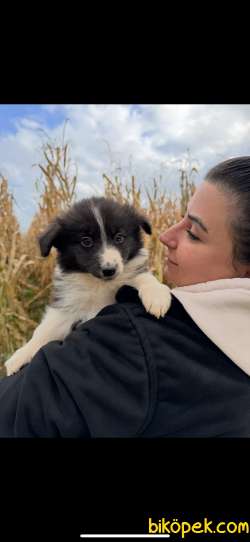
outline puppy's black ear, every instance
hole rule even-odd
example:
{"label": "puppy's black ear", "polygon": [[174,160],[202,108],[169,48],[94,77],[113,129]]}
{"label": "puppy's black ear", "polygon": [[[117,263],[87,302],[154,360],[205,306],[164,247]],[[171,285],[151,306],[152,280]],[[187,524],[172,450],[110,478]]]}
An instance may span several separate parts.
{"label": "puppy's black ear", "polygon": [[54,221],[54,222],[50,224],[46,230],[39,236],[38,240],[40,247],[41,255],[44,257],[48,256],[52,247],[52,246],[56,246],[56,240],[61,230],[61,228],[60,224],[56,221]]}
{"label": "puppy's black ear", "polygon": [[152,234],[152,230],[151,225],[148,219],[143,215],[138,215],[139,220],[139,224],[146,233],[150,235]]}

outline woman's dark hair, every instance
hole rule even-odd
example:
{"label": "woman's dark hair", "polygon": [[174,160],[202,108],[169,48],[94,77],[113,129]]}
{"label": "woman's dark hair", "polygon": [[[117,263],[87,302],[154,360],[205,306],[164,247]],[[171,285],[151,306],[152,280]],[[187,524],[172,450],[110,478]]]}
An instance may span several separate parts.
{"label": "woman's dark hair", "polygon": [[237,262],[245,264],[250,263],[250,156],[243,156],[226,160],[213,167],[206,175],[205,180],[216,185],[220,189],[232,196],[234,205],[231,223],[231,228],[233,243],[233,263]]}

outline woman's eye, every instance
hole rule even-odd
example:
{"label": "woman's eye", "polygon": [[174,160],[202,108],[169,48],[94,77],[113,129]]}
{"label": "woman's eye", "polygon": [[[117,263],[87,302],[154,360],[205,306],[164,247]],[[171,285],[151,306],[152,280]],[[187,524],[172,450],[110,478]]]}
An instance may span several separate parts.
{"label": "woman's eye", "polygon": [[200,239],[196,236],[189,230],[187,229],[186,231],[188,235],[191,239],[195,241],[199,241]]}
{"label": "woman's eye", "polygon": [[124,242],[125,238],[125,236],[119,233],[115,235],[114,239],[115,243],[119,244]]}
{"label": "woman's eye", "polygon": [[93,246],[93,241],[91,237],[86,237],[88,236],[81,238],[81,245],[85,247],[89,248]]}

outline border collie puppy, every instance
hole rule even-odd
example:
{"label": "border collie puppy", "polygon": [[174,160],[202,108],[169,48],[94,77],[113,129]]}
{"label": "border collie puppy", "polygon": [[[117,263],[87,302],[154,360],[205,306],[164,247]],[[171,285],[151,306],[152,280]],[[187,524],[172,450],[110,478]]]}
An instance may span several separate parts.
{"label": "border collie puppy", "polygon": [[148,252],[143,246],[141,229],[151,235],[151,226],[147,219],[129,204],[121,204],[111,199],[100,197],[93,197],[76,202],[70,209],[56,218],[39,238],[40,249],[43,257],[48,256],[52,247],[57,249],[57,263],[54,274],[52,301],[46,310],[40,325],[36,328],[30,341],[15,352],[5,364],[7,376],[17,372],[23,365],[28,363],[39,349],[47,343],[54,340],[63,340],[71,330],[73,324],[79,321],[84,322],[92,318],[106,306],[116,302],[115,297],[119,288],[124,285],[130,285],[138,290],[138,294],[146,310],[158,318],[165,315],[171,303],[171,296],[169,288],[154,277],[148,267]]}

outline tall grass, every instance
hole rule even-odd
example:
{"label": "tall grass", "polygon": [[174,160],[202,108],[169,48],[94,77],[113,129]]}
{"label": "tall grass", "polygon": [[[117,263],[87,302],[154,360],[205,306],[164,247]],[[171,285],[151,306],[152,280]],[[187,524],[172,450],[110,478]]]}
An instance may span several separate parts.
{"label": "tall grass", "polygon": [[[13,207],[13,198],[9,191],[8,180],[0,175],[0,372],[4,361],[14,351],[30,338],[34,329],[39,321],[50,296],[52,274],[55,263],[55,250],[45,259],[41,257],[37,241],[38,236],[55,216],[62,211],[67,209],[76,199],[77,175],[75,170],[72,166],[68,144],[54,146],[47,143],[42,150],[42,160],[38,165],[41,175],[38,208],[27,231],[22,235]],[[129,202],[148,217],[152,225],[153,232],[152,236],[145,236],[145,246],[149,249],[151,271],[163,282],[162,270],[163,262],[163,247],[158,238],[160,233],[178,221],[184,214],[189,200],[196,189],[189,170],[180,169],[180,196],[171,197],[161,190],[160,184],[154,179],[152,189],[143,189],[136,184],[136,178],[132,176],[130,184],[125,184],[118,177],[112,178],[103,173],[103,194],[120,202]]]}

